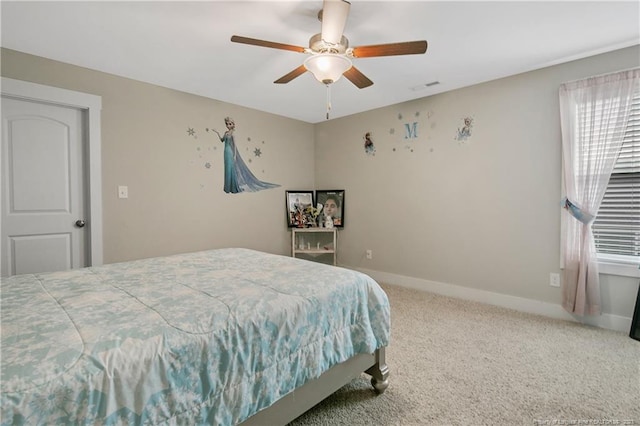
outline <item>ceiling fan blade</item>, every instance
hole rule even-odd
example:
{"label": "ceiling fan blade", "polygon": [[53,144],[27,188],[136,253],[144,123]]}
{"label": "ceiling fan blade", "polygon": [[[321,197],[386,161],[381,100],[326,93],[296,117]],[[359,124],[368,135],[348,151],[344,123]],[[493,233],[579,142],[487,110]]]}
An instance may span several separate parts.
{"label": "ceiling fan blade", "polygon": [[283,84],[287,83],[301,75],[307,71],[304,65],[301,65],[292,71],[278,79],[279,80],[274,81],[274,83],[279,84]]}
{"label": "ceiling fan blade", "polygon": [[304,47],[268,41],[234,35],[230,38],[232,42],[271,48],[292,51],[302,53],[306,52]]}
{"label": "ceiling fan blade", "polygon": [[353,83],[356,86],[361,89],[373,85],[373,82],[368,78],[361,72],[353,66],[350,69],[343,73],[343,76]]}
{"label": "ceiling fan blade", "polygon": [[322,22],[321,37],[325,42],[333,44],[339,44],[343,35],[350,8],[350,2],[343,0],[324,0],[322,12]]}
{"label": "ceiling fan blade", "polygon": [[421,41],[416,41],[393,43],[387,44],[373,45],[354,47],[352,50],[353,57],[358,58],[373,57],[414,54],[422,54],[426,52],[427,48],[427,40],[419,40]]}

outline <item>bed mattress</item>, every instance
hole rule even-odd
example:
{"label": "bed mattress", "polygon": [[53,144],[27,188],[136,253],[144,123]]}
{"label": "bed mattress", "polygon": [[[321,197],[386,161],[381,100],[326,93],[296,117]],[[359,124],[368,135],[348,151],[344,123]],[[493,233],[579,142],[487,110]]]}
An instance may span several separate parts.
{"label": "bed mattress", "polygon": [[235,425],[337,364],[359,353],[370,353],[390,342],[389,302],[383,290],[369,277],[356,271],[245,249],[219,249],[60,272],[10,277],[1,281],[1,424],[204,424]]}

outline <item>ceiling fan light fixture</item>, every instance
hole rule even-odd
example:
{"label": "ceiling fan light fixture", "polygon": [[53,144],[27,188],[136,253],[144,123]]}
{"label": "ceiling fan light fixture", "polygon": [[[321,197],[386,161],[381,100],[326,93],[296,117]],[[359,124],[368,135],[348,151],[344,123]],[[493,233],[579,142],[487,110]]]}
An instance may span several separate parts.
{"label": "ceiling fan light fixture", "polygon": [[322,53],[318,54],[315,54],[304,61],[304,67],[313,74],[316,79],[320,82],[327,85],[336,82],[342,75],[342,74],[351,68],[352,64],[350,60],[344,56],[330,53]]}

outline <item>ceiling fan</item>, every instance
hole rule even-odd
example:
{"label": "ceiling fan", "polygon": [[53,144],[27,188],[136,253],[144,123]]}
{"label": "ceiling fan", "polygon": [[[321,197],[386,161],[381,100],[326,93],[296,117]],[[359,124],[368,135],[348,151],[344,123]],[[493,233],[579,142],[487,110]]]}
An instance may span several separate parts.
{"label": "ceiling fan", "polygon": [[317,80],[328,86],[339,79],[343,75],[356,86],[361,89],[370,86],[374,83],[355,67],[351,64],[351,58],[360,58],[415,54],[424,54],[428,48],[426,40],[362,46],[350,48],[348,40],[343,34],[350,8],[350,2],[343,0],[324,0],[322,9],[318,14],[318,18],[321,22],[321,33],[314,35],[309,39],[309,48],[234,35],[230,39],[233,42],[285,50],[311,55],[302,65],[273,82],[279,84],[287,83],[308,71],[312,73]]}

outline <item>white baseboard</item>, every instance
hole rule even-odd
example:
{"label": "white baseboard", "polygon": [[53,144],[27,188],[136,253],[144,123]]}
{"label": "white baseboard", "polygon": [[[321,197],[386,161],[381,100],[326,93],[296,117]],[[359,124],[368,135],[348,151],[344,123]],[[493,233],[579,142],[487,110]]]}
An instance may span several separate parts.
{"label": "white baseboard", "polygon": [[567,312],[559,304],[555,304],[482,290],[450,284],[411,277],[361,268],[353,268],[368,275],[380,283],[399,286],[456,298],[484,303],[528,313],[541,315],[552,318],[571,321],[620,332],[628,333],[631,326],[631,318],[605,313],[599,316],[578,317]]}

